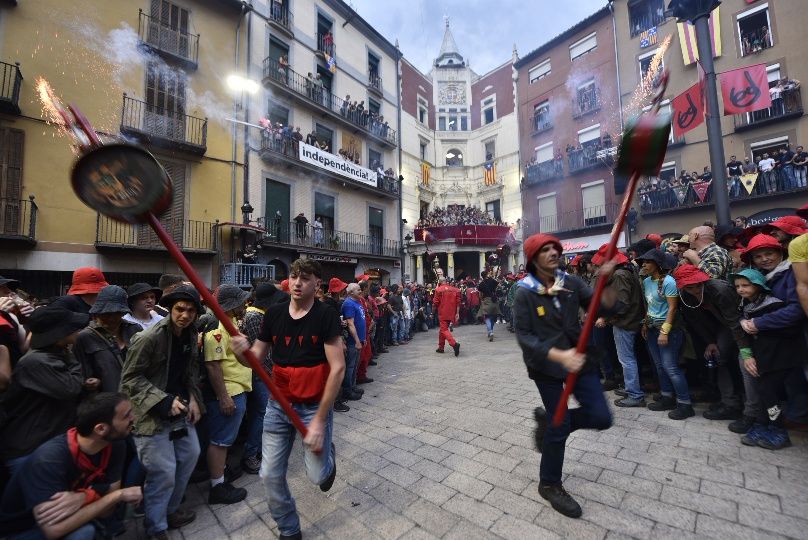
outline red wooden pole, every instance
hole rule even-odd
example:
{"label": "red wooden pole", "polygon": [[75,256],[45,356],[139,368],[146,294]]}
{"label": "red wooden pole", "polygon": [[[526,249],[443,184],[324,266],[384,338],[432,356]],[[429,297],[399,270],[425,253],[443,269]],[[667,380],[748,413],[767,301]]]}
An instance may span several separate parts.
{"label": "red wooden pole", "polygon": [[[579,339],[576,346],[577,353],[586,353],[590,336],[595,323],[597,310],[599,309],[602,295],[608,276],[601,273],[598,277]],[[626,193],[616,222],[613,229],[604,260],[609,261],[613,258],[616,252],[618,239],[623,227],[638,182],[641,175],[639,171],[634,171],[629,180]],[[562,422],[566,414],[568,406],[568,400],[574,388],[578,377],[578,373],[568,373],[563,391],[552,421],[553,427],[558,427]]]}
{"label": "red wooden pole", "polygon": [[[231,336],[239,335],[239,331],[215,299],[196,272],[165,230],[162,225],[154,214],[148,213],[148,223],[165,246],[171,256],[175,260],[194,286],[199,292],[205,303],[213,312]],[[280,392],[272,379],[264,370],[262,365],[251,351],[247,350],[243,355],[253,369],[267,386],[274,399],[279,403],[289,419],[304,438],[307,434],[307,428],[289,402]]]}

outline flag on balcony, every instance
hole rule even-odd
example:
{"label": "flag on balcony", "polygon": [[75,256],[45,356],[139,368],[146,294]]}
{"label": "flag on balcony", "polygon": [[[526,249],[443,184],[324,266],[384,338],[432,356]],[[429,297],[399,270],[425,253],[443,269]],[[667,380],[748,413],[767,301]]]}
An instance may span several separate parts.
{"label": "flag on balcony", "polygon": [[641,48],[646,48],[650,46],[658,44],[657,33],[657,27],[655,26],[643,31],[640,35],[640,41],[639,43]]}
{"label": "flag on balcony", "polygon": [[704,122],[704,109],[700,84],[696,83],[683,93],[675,97],[672,101],[673,117],[672,121],[673,131],[675,139],[679,139],[687,132],[693,129]]}
{"label": "flag on balcony", "polygon": [[336,73],[337,69],[336,61],[335,57],[332,56],[325,52],[323,53],[327,68],[332,74]]}
{"label": "flag on balcony", "polygon": [[712,182],[698,182],[696,183],[690,184],[700,202],[703,202],[711,183]]}
{"label": "flag on balcony", "polygon": [[422,184],[428,187],[430,179],[430,164],[426,162],[422,162],[421,166]]}
{"label": "flag on balcony", "polygon": [[495,166],[493,161],[489,161],[485,163],[484,170],[484,181],[485,185],[494,185],[496,182],[496,171]]}
{"label": "flag on balcony", "polygon": [[687,194],[688,186],[675,186],[673,189],[677,200],[680,205],[684,204]]}
{"label": "flag on balcony", "polygon": [[748,173],[750,174],[745,174],[741,176],[741,181],[750,196],[755,187],[758,177],[758,173]]}
{"label": "flag on balcony", "polygon": [[733,70],[719,74],[722,95],[724,106],[724,115],[729,115],[766,109],[772,106],[765,63],[750,66]]}
{"label": "flag on balcony", "polygon": [[[677,24],[680,45],[685,65],[689,65],[699,59],[694,25],[687,22]],[[721,56],[722,52],[720,22],[720,7],[717,7],[711,12],[709,20],[709,26],[714,58]]]}

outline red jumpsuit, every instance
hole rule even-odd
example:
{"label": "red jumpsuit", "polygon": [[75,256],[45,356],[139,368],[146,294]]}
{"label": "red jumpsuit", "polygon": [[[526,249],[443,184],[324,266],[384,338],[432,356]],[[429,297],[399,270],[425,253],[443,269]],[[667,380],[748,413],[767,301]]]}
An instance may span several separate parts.
{"label": "red jumpsuit", "polygon": [[372,313],[368,303],[373,301],[360,296],[359,300],[365,312],[366,330],[366,339],[362,350],[360,351],[359,364],[357,368],[357,380],[363,380],[367,378],[367,369],[372,356],[372,350],[370,341],[370,326],[372,323]]}
{"label": "red jumpsuit", "polygon": [[437,312],[440,326],[438,349],[443,350],[446,340],[452,348],[457,343],[449,329],[449,323],[456,320],[459,307],[461,302],[460,290],[452,286],[444,284],[439,286],[435,291],[433,301],[434,308]]}

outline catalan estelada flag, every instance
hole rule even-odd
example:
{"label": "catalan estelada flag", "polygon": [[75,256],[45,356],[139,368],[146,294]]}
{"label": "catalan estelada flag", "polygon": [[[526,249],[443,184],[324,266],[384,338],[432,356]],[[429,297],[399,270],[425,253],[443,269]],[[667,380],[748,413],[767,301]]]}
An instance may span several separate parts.
{"label": "catalan estelada flag", "polygon": [[643,31],[640,35],[640,48],[646,48],[650,46],[658,44],[657,27],[655,26]]}
{"label": "catalan estelada flag", "polygon": [[428,187],[430,178],[430,164],[426,162],[422,162],[421,166],[422,184]]}
{"label": "catalan estelada flag", "polygon": [[496,182],[496,171],[495,166],[493,161],[489,161],[485,163],[484,170],[484,185],[494,185]]}
{"label": "catalan estelada flag", "polygon": [[336,61],[335,57],[331,56],[327,53],[323,53],[326,64],[329,70],[332,74],[337,72],[337,68]]}
{"label": "catalan estelada flag", "polygon": [[[677,23],[678,33],[684,64],[689,65],[699,59],[694,25],[687,23]],[[709,19],[709,26],[712,43],[714,58],[722,55],[721,35],[720,24],[720,7],[716,7],[711,13]]]}

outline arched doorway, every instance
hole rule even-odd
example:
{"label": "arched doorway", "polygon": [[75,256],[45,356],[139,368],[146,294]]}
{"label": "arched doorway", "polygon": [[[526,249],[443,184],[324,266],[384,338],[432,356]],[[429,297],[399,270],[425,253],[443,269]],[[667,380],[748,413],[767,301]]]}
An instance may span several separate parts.
{"label": "arched doorway", "polygon": [[388,286],[390,283],[390,272],[386,270],[379,268],[371,268],[364,271],[369,276],[371,282],[375,282],[383,286]]}
{"label": "arched doorway", "polygon": [[274,266],[275,272],[275,280],[281,281],[288,278],[288,268],[286,264],[282,261],[278,259],[272,259],[268,264]]}

